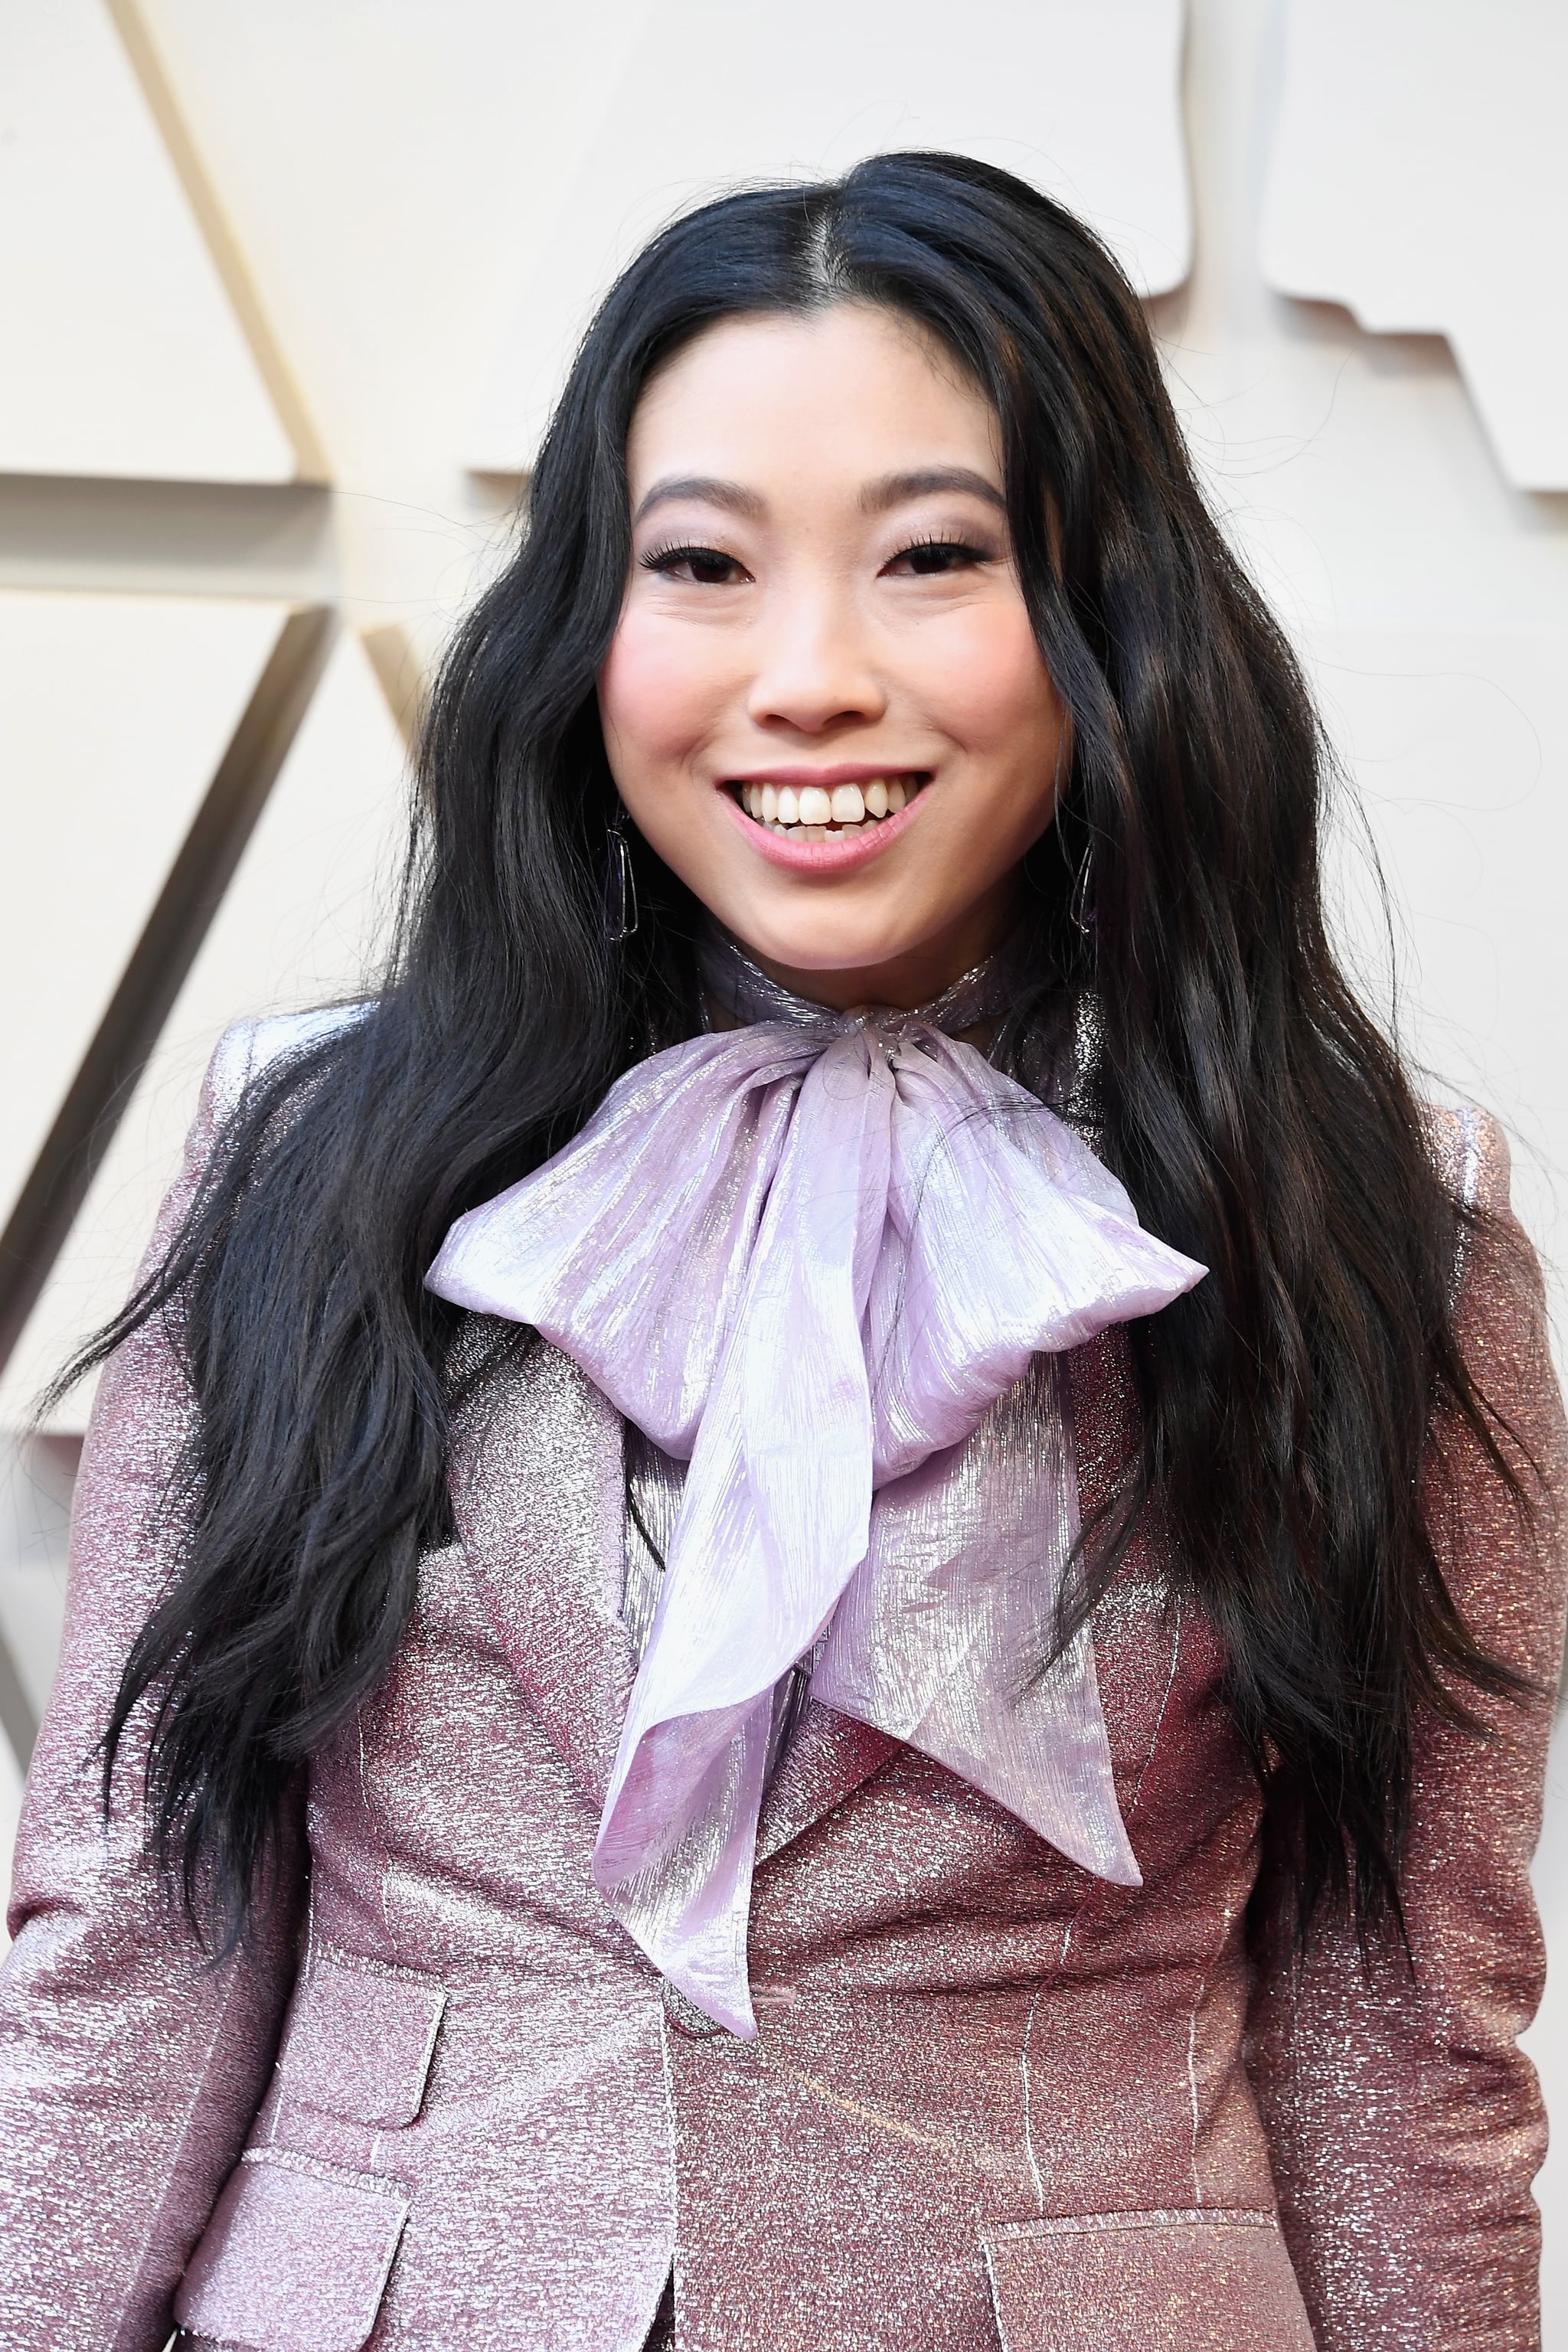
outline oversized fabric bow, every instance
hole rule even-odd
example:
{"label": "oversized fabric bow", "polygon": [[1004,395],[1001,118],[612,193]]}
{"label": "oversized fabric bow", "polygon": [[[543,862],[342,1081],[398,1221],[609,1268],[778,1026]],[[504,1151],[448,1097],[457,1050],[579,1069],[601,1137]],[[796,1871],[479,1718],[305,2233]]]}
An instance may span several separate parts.
{"label": "oversized fabric bow", "polygon": [[1055,1411],[999,1496],[975,1492],[977,1426],[1040,1355],[1072,1348],[1111,1324],[1160,1310],[1205,1271],[1141,1230],[1125,1192],[1069,1128],[940,1025],[968,1026],[978,999],[963,983],[924,1012],[837,1015],[786,995],[721,940],[707,963],[769,1017],[660,1052],[623,1076],[580,1134],[544,1167],[453,1225],[427,1280],[447,1300],[532,1325],[576,1360],[625,1415],[689,1469],[648,1641],[631,1696],[595,1850],[594,1876],[612,1907],[665,1977],[731,2032],[753,2034],[745,1933],[777,1684],[826,1632],[812,1694],[948,1763],[1087,1869],[1121,1884],[1141,1883],[1117,1802],[1087,1630],[1044,1672],[1061,1576],[1079,1525],[1069,1431]]}

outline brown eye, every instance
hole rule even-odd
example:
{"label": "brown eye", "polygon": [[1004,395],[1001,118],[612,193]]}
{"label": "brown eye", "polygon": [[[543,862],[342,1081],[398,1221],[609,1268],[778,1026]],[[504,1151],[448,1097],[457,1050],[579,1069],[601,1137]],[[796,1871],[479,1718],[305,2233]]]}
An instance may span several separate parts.
{"label": "brown eye", "polygon": [[901,551],[887,568],[890,571],[918,577],[934,577],[970,568],[991,559],[991,551],[967,542],[942,540],[918,543]]}
{"label": "brown eye", "polygon": [[667,577],[706,586],[724,586],[746,576],[739,562],[719,551],[697,545],[652,550],[640,560],[645,567]]}

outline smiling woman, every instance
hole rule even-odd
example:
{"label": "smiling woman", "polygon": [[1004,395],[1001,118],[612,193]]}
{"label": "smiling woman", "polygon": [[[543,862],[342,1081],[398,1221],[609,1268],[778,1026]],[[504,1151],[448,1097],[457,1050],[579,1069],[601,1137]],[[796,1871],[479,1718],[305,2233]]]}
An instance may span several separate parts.
{"label": "smiling woman", "polygon": [[540,457],[517,555],[456,635],[427,726],[401,949],[373,1000],[228,1034],[138,1293],[86,1359],[108,1360],[79,1490],[70,1629],[28,1796],[0,2023],[0,2338],[16,2352],[192,2343],[289,2352],[458,2344],[503,2352],[1312,2352],[1533,2346],[1540,2100],[1517,2043],[1541,1988],[1529,1876],[1563,1624],[1563,1421],[1497,1130],[1424,1106],[1333,960],[1319,890],[1322,745],[1294,659],[1199,497],[1137,300],[1095,238],[1036,191],[959,156],[873,158],[836,184],[741,193],[675,224],[632,265],[589,331]]}
{"label": "smiling woman", "polygon": [[626,601],[598,688],[606,752],[621,796],[646,841],[777,978],[824,1003],[917,1004],[1002,943],[1023,912],[1022,858],[1051,821],[1064,747],[1064,715],[1033,628],[1011,549],[997,416],[931,336],[885,308],[847,303],[807,317],[742,318],[710,331],[661,368],[640,399],[626,449],[634,521]]}

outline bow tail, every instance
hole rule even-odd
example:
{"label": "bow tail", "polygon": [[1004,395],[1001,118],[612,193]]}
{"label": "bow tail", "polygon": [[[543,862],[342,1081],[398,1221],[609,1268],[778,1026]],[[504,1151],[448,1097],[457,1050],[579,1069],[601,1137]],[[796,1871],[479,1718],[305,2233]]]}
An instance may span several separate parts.
{"label": "bow tail", "polygon": [[[651,1633],[629,1704],[595,1852],[594,1876],[613,1912],[663,1975],[710,2016],[742,2039],[755,2034],[747,1972],[746,1939],[757,1831],[781,1696],[790,1668],[812,1646],[865,1549],[867,1497],[856,1526],[854,1469],[839,1482],[837,1513],[819,1500],[820,1542],[787,1555],[780,1574],[748,1473],[741,1349],[730,1349],[699,1434]],[[805,1479],[813,1467],[809,1429],[797,1431],[792,1449],[796,1473]]]}
{"label": "bow tail", "polygon": [[843,1596],[813,1682],[813,1696],[926,1753],[1015,1814],[1080,1867],[1119,1885],[1142,1884],[1118,1801],[1088,1627],[1054,1657],[1058,1600],[1079,1527],[1077,1476],[1063,1374],[1058,1360],[1040,1356],[1025,1380],[995,1402],[971,1437],[878,1493],[868,1556]]}
{"label": "bow tail", "polygon": [[765,1789],[776,1699],[771,1691],[752,1705],[714,1759],[679,1839],[658,1858],[629,1875],[605,1882],[598,1854],[594,1871],[609,1908],[658,1970],[703,2012],[741,2039],[754,2038],[756,2029],[749,1986],[746,1944],[759,1816]]}

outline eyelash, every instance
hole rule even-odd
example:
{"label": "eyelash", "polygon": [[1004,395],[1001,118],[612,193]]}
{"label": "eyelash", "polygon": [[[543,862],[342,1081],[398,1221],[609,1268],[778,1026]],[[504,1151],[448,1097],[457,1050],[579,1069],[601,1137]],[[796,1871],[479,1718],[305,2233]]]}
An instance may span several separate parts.
{"label": "eyelash", "polygon": [[[638,559],[642,566],[653,572],[668,572],[679,562],[706,561],[711,563],[739,563],[737,560],[714,548],[689,542],[675,542],[649,549]],[[979,544],[939,532],[911,541],[889,561],[896,564],[927,549],[949,551],[963,560],[964,564],[976,564],[994,560],[994,551]]]}
{"label": "eyelash", "polygon": [[943,533],[932,533],[911,541],[891,560],[896,562],[928,549],[950,551],[963,558],[969,564],[976,564],[994,560],[995,550]]}
{"label": "eyelash", "polygon": [[663,546],[657,546],[646,551],[639,560],[642,566],[656,572],[667,571],[679,562],[705,560],[710,562],[735,563],[738,560],[710,547],[690,542],[675,542]]}

